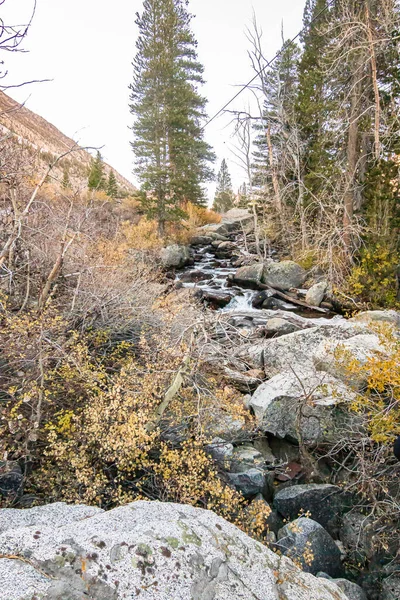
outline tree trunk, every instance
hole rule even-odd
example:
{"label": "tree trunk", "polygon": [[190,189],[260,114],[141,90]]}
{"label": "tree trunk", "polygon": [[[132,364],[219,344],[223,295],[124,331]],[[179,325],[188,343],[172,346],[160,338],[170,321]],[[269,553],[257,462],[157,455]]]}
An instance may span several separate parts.
{"label": "tree trunk", "polygon": [[360,76],[355,64],[353,70],[353,75],[351,83],[351,92],[347,151],[346,187],[344,197],[344,204],[343,227],[344,231],[343,236],[344,245],[349,256],[351,256],[352,250],[352,227],[355,203],[355,178],[359,155],[358,146],[358,137],[359,129],[358,120],[360,107],[361,85]]}

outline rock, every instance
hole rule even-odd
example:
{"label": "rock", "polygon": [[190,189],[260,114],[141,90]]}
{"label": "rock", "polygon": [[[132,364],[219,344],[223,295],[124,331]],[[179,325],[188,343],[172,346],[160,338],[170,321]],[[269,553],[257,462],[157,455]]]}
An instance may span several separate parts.
{"label": "rock", "polygon": [[263,290],[254,294],[252,298],[252,307],[255,308],[261,308],[265,300],[269,298],[274,296],[274,291],[272,290]]}
{"label": "rock", "polygon": [[392,576],[382,581],[382,591],[380,596],[380,600],[399,600],[400,596],[400,577]]}
{"label": "rock", "polygon": [[237,269],[233,277],[233,283],[240,286],[247,288],[253,289],[257,289],[257,288],[261,282],[264,267],[262,263],[253,265],[241,267]]}
{"label": "rock", "polygon": [[189,271],[185,273],[184,272],[180,278],[180,281],[184,283],[197,282],[206,280],[211,278],[209,273],[204,272],[199,270],[195,270],[193,271]]}
{"label": "rock", "polygon": [[[263,371],[259,370],[255,370],[242,373],[238,371],[235,371],[227,367],[224,367],[223,372],[225,377],[230,384],[234,387],[240,391],[244,393],[255,390],[262,382],[264,375]],[[252,372],[256,374],[254,376]]]}
{"label": "rock", "polygon": [[273,453],[270,446],[267,437],[261,437],[254,440],[253,443],[254,448],[260,452],[262,456],[265,463],[272,464],[276,462],[276,458]]}
{"label": "rock", "polygon": [[211,421],[206,424],[205,428],[208,435],[212,435],[214,437],[221,437],[227,441],[232,441],[236,442],[242,440],[244,436],[248,436],[246,429],[246,422],[244,417],[240,416],[233,417],[226,412],[220,409],[214,409],[210,417],[212,417]]}
{"label": "rock", "polygon": [[233,445],[221,438],[214,438],[210,444],[205,449],[212,455],[213,459],[224,464],[224,466],[229,467],[233,453],[234,449]]}
{"label": "rock", "polygon": [[277,547],[281,550],[283,554],[300,563],[304,571],[310,573],[315,574],[322,571],[333,577],[341,577],[343,570],[340,558],[341,556],[340,552],[334,541],[327,531],[317,522],[309,518],[301,517],[287,525],[279,531]]}
{"label": "rock", "polygon": [[250,504],[249,507],[257,506],[257,503],[261,503],[265,506],[269,508],[271,512],[269,516],[266,520],[266,524],[269,531],[274,533],[277,537],[278,532],[283,526],[283,522],[281,518],[278,514],[277,511],[273,510],[269,503],[267,502],[261,494],[258,494]]}
{"label": "rock", "polygon": [[234,296],[233,294],[227,291],[219,290],[212,290],[208,288],[206,289],[199,289],[196,293],[202,300],[214,306],[219,307],[225,307],[230,303]]}
{"label": "rock", "polygon": [[214,234],[225,236],[231,233],[244,230],[249,231],[253,226],[254,220],[252,215],[250,215],[248,211],[244,209],[233,209],[222,215],[221,222],[217,224],[208,224],[198,229],[198,233],[201,235],[211,236]]}
{"label": "rock", "polygon": [[[349,600],[368,600],[366,595],[362,588],[358,585],[352,582],[345,579],[331,579],[345,594]],[[396,599],[400,598],[400,596],[396,596]]]}
{"label": "rock", "polygon": [[268,321],[266,325],[265,330],[267,336],[273,336],[277,337],[288,334],[292,333],[301,329],[299,326],[284,319],[280,318],[273,318]]}
{"label": "rock", "polygon": [[197,236],[193,236],[190,240],[190,245],[195,246],[206,246],[212,243],[213,239],[213,237],[209,236],[195,235]]}
{"label": "rock", "polygon": [[252,446],[248,444],[246,445],[241,445],[234,449],[231,462],[230,471],[232,473],[242,473],[254,468],[263,467],[264,461],[261,453]]}
{"label": "rock", "polygon": [[[330,322],[328,320],[320,319],[321,324],[307,329],[276,338],[264,340],[256,344],[244,345],[237,351],[237,356],[245,360],[250,364],[257,367],[264,367],[267,376],[271,377],[280,372],[293,369],[304,377],[305,373],[315,371],[313,357],[322,341],[330,339],[340,341],[344,341],[361,333],[367,332],[366,328],[361,325],[344,321]],[[265,311],[265,315],[278,316],[272,311]],[[295,315],[290,315],[290,319],[294,319]]]}
{"label": "rock", "polygon": [[299,514],[307,512],[313,520],[317,522],[323,527],[332,535],[336,535],[339,523],[339,519],[344,510],[346,504],[341,494],[342,490],[338,486],[327,484],[306,484],[302,485],[296,485],[279,490],[275,495],[273,505],[284,518],[288,520],[293,520],[297,518]]}
{"label": "rock", "polygon": [[307,292],[305,300],[310,306],[319,306],[323,300],[326,293],[329,284],[325,281],[317,283],[310,288]]}
{"label": "rock", "polygon": [[294,311],[298,310],[298,306],[292,304],[278,298],[270,297],[265,300],[262,305],[262,308],[265,309]]}
{"label": "rock", "polygon": [[180,246],[175,244],[166,247],[162,249],[160,255],[162,266],[167,269],[172,268],[181,268],[188,264],[190,264],[191,260],[191,256],[189,248],[185,246]]}
{"label": "rock", "polygon": [[250,499],[258,494],[262,494],[264,498],[268,500],[272,499],[273,491],[273,475],[270,473],[266,473],[260,468],[251,468],[247,470],[239,473],[227,473],[226,476],[229,484],[236,488],[236,490],[243,494],[245,498]]}
{"label": "rock", "polygon": [[300,458],[299,446],[291,443],[284,439],[280,439],[273,436],[270,437],[269,444],[274,455],[279,462],[285,462],[289,463],[294,462],[298,462]]}
{"label": "rock", "polygon": [[364,323],[370,325],[374,323],[388,323],[394,325],[395,327],[400,328],[400,312],[393,310],[377,310],[373,311],[367,311],[361,312],[356,315],[349,320],[355,322]]}
{"label": "rock", "polygon": [[235,242],[227,241],[222,241],[224,242],[219,242],[217,247],[218,247],[219,250],[230,251],[237,250],[238,248],[236,243]]}
{"label": "rock", "polygon": [[291,288],[298,288],[305,282],[307,275],[306,271],[296,263],[288,260],[289,261],[273,262],[265,265],[261,282],[275,289],[282,290],[287,290]]}
{"label": "rock", "polygon": [[[299,431],[301,431],[303,443],[309,446],[313,446],[334,441],[341,429],[351,422],[353,429],[358,421],[357,415],[351,415],[346,411],[340,409],[340,403],[352,400],[354,395],[343,383],[328,375],[322,378],[317,374],[307,373],[306,377],[300,379],[293,372],[284,372],[275,376],[257,388],[249,404],[260,427],[266,432],[280,438],[285,438],[294,442],[299,442]],[[300,405],[302,406],[301,417],[299,423],[297,417]]]}
{"label": "rock", "polygon": [[275,600],[279,597],[291,600],[346,600],[346,596],[332,581],[316,578],[300,570],[285,557],[279,557],[270,550],[212,512],[178,504],[153,502],[136,502],[73,523],[42,526],[37,535],[32,527],[12,528],[0,535],[0,550],[1,554],[25,556],[25,562],[6,558],[0,560],[0,600],[30,600],[34,597],[50,600],[81,600],[83,596],[89,600],[120,600],[139,596],[145,600],[222,600],[260,598],[264,600]]}
{"label": "rock", "polygon": [[20,509],[0,509],[0,535],[10,530],[14,530],[20,528],[31,528],[40,529],[43,527],[56,528],[82,521],[89,518],[103,513],[103,509],[81,505],[70,505],[61,502],[48,505],[40,506],[24,510]]}
{"label": "rock", "polygon": [[360,563],[364,563],[366,559],[371,559],[375,552],[373,538],[374,533],[371,518],[357,511],[352,511],[343,516],[342,525],[339,532],[340,539],[349,555],[354,562]]}
{"label": "rock", "polygon": [[[368,369],[364,368],[367,364],[368,360],[379,354],[384,354],[384,349],[381,344],[378,336],[374,334],[359,334],[347,340],[329,340],[321,342],[314,354],[313,361],[317,370],[327,372],[351,385],[353,387],[363,387],[367,381],[368,375]],[[346,368],[350,361],[360,367],[358,373],[353,372],[349,373]]]}
{"label": "rock", "polygon": [[9,501],[14,500],[22,494],[23,490],[24,478],[17,462],[13,461],[0,461],[0,497],[9,500]]}

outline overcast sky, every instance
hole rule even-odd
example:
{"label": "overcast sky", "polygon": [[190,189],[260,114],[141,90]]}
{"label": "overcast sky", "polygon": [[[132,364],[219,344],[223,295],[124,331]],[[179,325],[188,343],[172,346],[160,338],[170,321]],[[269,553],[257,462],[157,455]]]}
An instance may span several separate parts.
{"label": "overcast sky", "polygon": [[[123,175],[135,183],[132,173],[132,153],[129,145],[131,117],[128,110],[129,84],[132,78],[131,62],[135,53],[136,30],[135,13],[142,10],[142,0],[37,0],[37,11],[25,45],[29,53],[3,56],[9,71],[7,83],[14,84],[33,79],[53,79],[50,83],[34,84],[7,92],[16,100],[25,101],[27,106],[84,146],[104,146],[102,152],[106,160]],[[192,26],[198,41],[199,58],[204,65],[206,84],[201,92],[208,98],[208,114],[213,115],[253,75],[247,54],[249,44],[245,36],[245,30],[251,23],[253,10],[263,31],[264,52],[267,57],[272,57],[280,46],[282,21],[286,38],[292,37],[301,29],[304,0],[190,0],[190,10],[195,16]],[[228,126],[229,119],[225,116],[214,121],[206,130],[206,138],[217,154],[216,170],[223,157],[227,158],[235,187],[245,180],[230,151],[232,128]],[[1,15],[6,22],[22,23],[26,21],[34,0],[6,0]],[[248,91],[233,105],[240,109],[249,102]]]}

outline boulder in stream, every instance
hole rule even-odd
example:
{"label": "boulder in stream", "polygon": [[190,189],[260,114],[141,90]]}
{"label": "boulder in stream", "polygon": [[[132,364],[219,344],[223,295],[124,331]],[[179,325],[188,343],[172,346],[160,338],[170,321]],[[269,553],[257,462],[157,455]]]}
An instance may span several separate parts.
{"label": "boulder in stream", "polygon": [[191,263],[192,260],[190,250],[188,247],[175,244],[166,247],[161,250],[160,255],[161,262],[164,268],[168,269],[173,268],[181,268]]}
{"label": "boulder in stream", "polygon": [[232,279],[234,284],[247,288],[252,289],[257,289],[260,285],[263,274],[264,267],[262,263],[252,265],[240,267],[234,274]]}
{"label": "boulder in stream", "polygon": [[299,265],[293,261],[287,260],[288,261],[275,262],[271,262],[265,265],[263,270],[262,283],[263,283],[277,290],[288,290],[292,288],[297,288],[302,286],[306,280],[307,274],[305,270]]}
{"label": "boulder in stream", "polygon": [[308,290],[306,295],[305,300],[310,306],[314,306],[318,307],[323,300],[325,295],[328,288],[328,284],[325,280],[315,284]]}

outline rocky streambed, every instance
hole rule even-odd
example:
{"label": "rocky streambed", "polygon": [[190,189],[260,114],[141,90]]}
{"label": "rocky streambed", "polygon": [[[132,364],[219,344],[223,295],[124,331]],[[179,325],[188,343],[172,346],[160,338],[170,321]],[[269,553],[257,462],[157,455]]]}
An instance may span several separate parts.
{"label": "rocky streambed", "polygon": [[[253,502],[260,500],[271,507],[268,539],[274,550],[301,563],[304,570],[317,576],[336,579],[350,600],[398,600],[400,596],[400,578],[392,560],[398,549],[392,546],[386,552],[375,547],[374,534],[368,514],[356,494],[345,491],[342,469],[336,466],[329,452],[341,440],[358,442],[365,434],[364,425],[359,416],[347,408],[366,383],[368,373],[361,368],[376,353],[385,354],[374,328],[377,322],[389,323],[400,334],[400,315],[394,311],[370,311],[348,320],[336,312],[327,284],[317,271],[311,275],[293,261],[282,260],[270,247],[262,259],[254,253],[255,240],[250,217],[242,215],[224,218],[221,224],[205,227],[193,238],[190,249],[176,271],[176,287],[192,288],[193,294],[217,313],[202,350],[209,363],[243,394],[243,402],[256,420],[258,430],[249,437],[244,422],[221,419],[209,449],[226,481]],[[359,374],[351,380],[336,359],[338,348],[361,367]],[[394,501],[400,501],[398,489],[394,494]]]}

